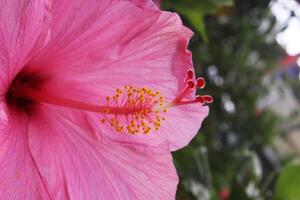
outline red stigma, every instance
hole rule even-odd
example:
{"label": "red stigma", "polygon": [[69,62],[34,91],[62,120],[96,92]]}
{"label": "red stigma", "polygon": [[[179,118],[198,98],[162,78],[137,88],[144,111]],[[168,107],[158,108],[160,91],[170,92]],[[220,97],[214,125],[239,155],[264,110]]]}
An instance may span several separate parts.
{"label": "red stigma", "polygon": [[212,103],[213,102],[213,98],[209,95],[204,95],[202,96],[206,103]]}
{"label": "red stigma", "polygon": [[206,83],[203,77],[198,78],[195,82],[194,78],[194,74],[193,70],[188,70],[187,73],[187,77],[185,81],[185,85],[183,89],[172,102],[172,106],[184,105],[189,104],[198,103],[205,104],[205,103],[209,104],[213,102],[213,98],[209,95],[197,95],[194,99],[190,99],[190,95],[193,93],[195,93],[197,89],[202,89],[205,87]]}
{"label": "red stigma", "polygon": [[197,95],[195,99],[197,103],[198,102],[203,104],[204,102],[205,104],[205,99],[200,95]]}
{"label": "red stigma", "polygon": [[186,82],[188,88],[190,89],[194,89],[196,84],[195,83],[194,81],[190,80],[188,82],[187,80],[187,84]]}
{"label": "red stigma", "polygon": [[201,77],[197,79],[196,87],[200,89],[203,89],[205,87],[206,83],[204,78]]}
{"label": "red stigma", "polygon": [[193,79],[194,75],[194,74],[193,70],[189,69],[188,71],[187,69],[187,79]]}

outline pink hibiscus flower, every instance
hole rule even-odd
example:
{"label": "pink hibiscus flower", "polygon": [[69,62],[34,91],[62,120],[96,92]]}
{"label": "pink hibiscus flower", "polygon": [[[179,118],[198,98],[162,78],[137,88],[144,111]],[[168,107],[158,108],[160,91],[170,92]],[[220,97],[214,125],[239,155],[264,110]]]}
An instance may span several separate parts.
{"label": "pink hibiscus flower", "polygon": [[200,96],[194,97],[196,88],[204,88],[204,79],[195,80],[192,69],[191,55],[186,48],[192,32],[184,27],[176,14],[158,11],[151,1],[138,0],[0,0],[0,92],[1,96],[0,123],[0,199],[164,199],[174,199],[178,180],[170,152],[183,147],[193,138],[208,112],[208,108],[202,104],[211,102],[211,96]]}

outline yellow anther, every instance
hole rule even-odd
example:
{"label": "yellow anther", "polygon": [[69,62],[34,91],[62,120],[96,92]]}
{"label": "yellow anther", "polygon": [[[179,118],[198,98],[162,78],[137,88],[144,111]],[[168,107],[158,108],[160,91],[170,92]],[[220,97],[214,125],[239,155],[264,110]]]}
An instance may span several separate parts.
{"label": "yellow anther", "polygon": [[[155,91],[149,88],[145,87],[139,88],[132,86],[125,85],[123,90],[120,88],[116,88],[116,92],[114,95],[106,97],[107,103],[107,108],[104,109],[105,114],[113,114],[114,116],[110,119],[106,119],[107,115],[101,122],[104,123],[108,120],[109,123],[113,128],[116,132],[120,133],[125,131],[130,134],[136,134],[140,133],[149,134],[153,128],[153,130],[158,130],[161,125],[161,121],[165,119],[161,115],[167,110],[161,110],[165,107],[163,107],[164,98],[160,95],[160,91]],[[120,107],[120,115],[115,111]],[[161,108],[157,107],[160,106]]]}

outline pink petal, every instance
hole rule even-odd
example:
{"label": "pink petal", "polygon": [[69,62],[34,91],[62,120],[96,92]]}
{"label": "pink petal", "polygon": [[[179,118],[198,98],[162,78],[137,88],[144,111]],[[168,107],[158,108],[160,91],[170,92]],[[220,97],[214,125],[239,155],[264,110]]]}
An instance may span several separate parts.
{"label": "pink petal", "polygon": [[156,1],[148,0],[129,0],[131,1],[138,6],[142,8],[152,9],[153,10],[157,9],[157,8],[153,2],[154,2]]}
{"label": "pink petal", "polygon": [[80,1],[62,1],[65,3],[53,4],[54,20],[52,26],[51,39],[46,48],[32,61],[27,65],[31,68],[43,69],[54,76],[63,76],[63,81],[67,78],[73,81],[78,81],[78,84],[84,84],[91,90],[96,90],[101,94],[94,95],[94,99],[99,99],[99,95],[105,96],[113,92],[116,87],[124,86],[125,84],[146,85],[155,89],[163,89],[172,87],[166,91],[173,91],[173,94],[177,93],[178,85],[182,85],[182,80],[177,79],[184,77],[187,69],[192,68],[191,55],[186,49],[188,41],[193,32],[183,26],[180,19],[177,15],[166,12],[143,10],[136,7],[131,3],[126,1],[107,0],[105,1],[81,4]]}
{"label": "pink petal", "polygon": [[0,153],[0,174],[1,178],[0,183],[0,199],[50,199],[49,195],[39,171],[36,167],[36,164],[32,157],[28,144],[28,117],[19,113],[11,112],[7,112],[7,110],[2,103],[0,111],[0,142],[1,146]]}
{"label": "pink petal", "polygon": [[[172,101],[182,88],[187,69],[192,68],[191,55],[187,50],[187,43],[193,32],[183,26],[179,17],[175,14],[139,8],[127,1],[108,0],[99,2],[92,2],[83,4],[79,1],[64,1],[58,4],[53,3],[54,21],[52,28],[52,37],[45,49],[27,66],[33,70],[37,69],[43,72],[51,74],[52,78],[47,87],[49,92],[75,99],[98,104],[105,104],[105,97],[114,94],[116,88],[126,85],[145,86],[156,90],[160,90],[167,100]],[[100,122],[101,116],[92,114],[88,114],[94,128],[100,134],[99,138],[106,137],[115,142],[126,144],[135,145],[140,148],[155,147],[152,151],[164,151],[175,150],[182,147],[188,143],[196,133],[208,111],[206,107],[199,106],[186,106],[174,109],[167,117],[167,122],[162,130],[150,136],[141,135],[137,136],[132,136],[115,134],[109,127],[101,126]],[[186,116],[190,116],[187,121]]]}
{"label": "pink petal", "polygon": [[4,88],[6,89],[16,74],[37,51],[39,49],[44,45],[48,30],[47,27],[47,21],[50,17],[47,11],[47,0],[1,0],[0,3],[0,62],[1,68],[0,79],[2,80],[0,83],[0,95],[4,93]]}
{"label": "pink petal", "polygon": [[50,106],[41,106],[41,112],[35,117],[31,117],[29,132],[30,148],[35,162],[44,180],[50,194],[53,199],[126,199],[130,200],[139,199],[174,199],[178,180],[176,174],[172,161],[170,153],[158,155],[148,155],[140,154],[129,148],[107,144],[95,143],[94,139],[89,135],[88,124],[81,126],[87,122],[81,121],[78,123],[76,115],[72,112],[60,111]]}

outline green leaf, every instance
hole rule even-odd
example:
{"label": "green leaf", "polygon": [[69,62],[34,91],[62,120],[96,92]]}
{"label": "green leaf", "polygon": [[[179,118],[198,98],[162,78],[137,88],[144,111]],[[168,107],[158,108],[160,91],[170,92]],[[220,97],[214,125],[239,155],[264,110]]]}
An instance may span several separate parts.
{"label": "green leaf", "polygon": [[286,167],[285,167],[280,174],[280,175],[276,184],[276,200],[299,200],[300,198],[300,165],[291,165]]}
{"label": "green leaf", "polygon": [[205,23],[204,19],[204,15],[201,12],[192,10],[190,12],[186,12],[185,15],[191,24],[194,28],[201,36],[203,40],[207,43],[208,41],[208,37],[206,31]]}
{"label": "green leaf", "polygon": [[202,39],[207,43],[208,41],[208,37],[205,24],[205,16],[213,14],[218,11],[221,7],[226,6],[232,6],[233,4],[233,0],[207,0],[203,1],[193,0],[164,0],[164,4],[174,8],[175,10],[184,16],[185,16],[195,30],[197,32],[201,35]]}
{"label": "green leaf", "polygon": [[213,3],[219,7],[226,6],[233,6],[234,4],[233,0],[212,0]]}

